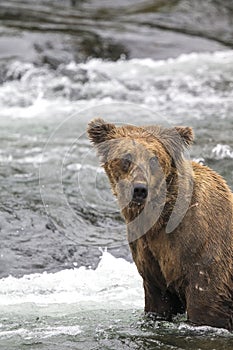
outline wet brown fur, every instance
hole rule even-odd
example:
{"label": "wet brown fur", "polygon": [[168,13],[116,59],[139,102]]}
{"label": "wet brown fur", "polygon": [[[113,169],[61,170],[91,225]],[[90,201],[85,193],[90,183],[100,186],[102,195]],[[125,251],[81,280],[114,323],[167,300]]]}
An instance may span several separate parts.
{"label": "wet brown fur", "polygon": [[[128,237],[133,259],[143,280],[145,295],[145,312],[154,312],[157,316],[170,320],[173,315],[187,311],[188,320],[197,325],[206,325],[225,328],[229,330],[233,330],[233,194],[222,177],[207,167],[184,159],[183,154],[186,147],[192,143],[193,137],[192,129],[185,127],[179,127],[170,129],[155,126],[147,127],[124,126],[120,127],[105,122],[101,119],[95,119],[88,125],[88,134],[90,139],[94,144],[108,176],[114,193],[117,197],[128,228]],[[134,225],[130,224],[146,208],[127,204],[124,197],[129,187],[136,181],[147,182],[151,192],[150,199],[153,204],[145,213],[141,221]],[[179,225],[170,233],[166,233],[166,227],[175,205],[180,187],[185,197],[188,184],[187,180],[188,176],[192,178],[193,188],[188,209]],[[130,152],[135,157],[136,161],[129,171],[122,171],[120,163],[125,154]],[[163,179],[155,173],[151,174],[148,167],[149,159],[156,155],[163,173]],[[155,214],[158,207],[162,208],[157,221],[142,234],[146,224]],[[165,184],[167,189],[165,198],[160,195],[160,190]],[[178,183],[178,172],[177,167],[182,174],[183,183]],[[122,180],[126,190],[119,187]]]}

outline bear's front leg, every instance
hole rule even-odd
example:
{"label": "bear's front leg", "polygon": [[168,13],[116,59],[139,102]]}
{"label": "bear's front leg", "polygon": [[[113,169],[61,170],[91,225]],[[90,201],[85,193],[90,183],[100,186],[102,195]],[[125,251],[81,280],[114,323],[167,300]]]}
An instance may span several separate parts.
{"label": "bear's front leg", "polygon": [[168,290],[163,291],[158,287],[154,284],[150,282],[144,280],[143,286],[144,284],[145,300],[145,313],[151,313],[155,314],[156,318],[159,318],[171,321],[173,316],[184,313],[186,309],[179,299],[175,294],[171,294]]}

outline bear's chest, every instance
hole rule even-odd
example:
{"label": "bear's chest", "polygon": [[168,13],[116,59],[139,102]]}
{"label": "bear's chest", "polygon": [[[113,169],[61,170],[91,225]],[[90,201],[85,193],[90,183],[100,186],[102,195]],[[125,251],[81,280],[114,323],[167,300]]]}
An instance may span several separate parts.
{"label": "bear's chest", "polygon": [[160,285],[162,284],[163,288],[167,288],[181,278],[182,274],[182,270],[179,257],[179,252],[176,251],[175,242],[173,247],[171,242],[165,235],[165,238],[158,235],[157,236],[147,233],[147,234],[135,241],[130,243],[131,252],[132,252],[133,259],[137,267],[139,272],[143,278],[147,277],[151,280]]}

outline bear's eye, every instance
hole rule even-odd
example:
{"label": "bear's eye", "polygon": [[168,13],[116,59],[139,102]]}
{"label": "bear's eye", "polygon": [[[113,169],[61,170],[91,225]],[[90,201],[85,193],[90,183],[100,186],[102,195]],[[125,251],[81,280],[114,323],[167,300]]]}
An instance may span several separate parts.
{"label": "bear's eye", "polygon": [[132,158],[131,154],[126,154],[121,160],[121,167],[124,172],[128,171],[129,168],[132,162]]}
{"label": "bear's eye", "polygon": [[151,170],[151,171],[155,171],[157,169],[158,165],[158,159],[155,155],[154,157],[150,158],[149,162]]}

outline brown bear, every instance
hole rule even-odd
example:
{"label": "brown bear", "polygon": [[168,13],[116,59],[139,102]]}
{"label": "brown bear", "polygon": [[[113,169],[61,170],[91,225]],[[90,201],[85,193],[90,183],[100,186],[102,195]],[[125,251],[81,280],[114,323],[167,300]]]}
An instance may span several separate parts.
{"label": "brown bear", "polygon": [[164,319],[171,320],[173,316],[186,311],[188,320],[195,325],[206,325],[233,330],[233,195],[223,178],[208,167],[188,160],[186,148],[192,143],[194,137],[192,129],[188,127],[165,128],[158,126],[137,127],[132,125],[117,126],[98,118],[88,124],[88,134],[96,149],[110,182],[114,194],[118,200],[122,214],[126,222],[128,239],[133,259],[142,278],[145,294],[145,311]]}

